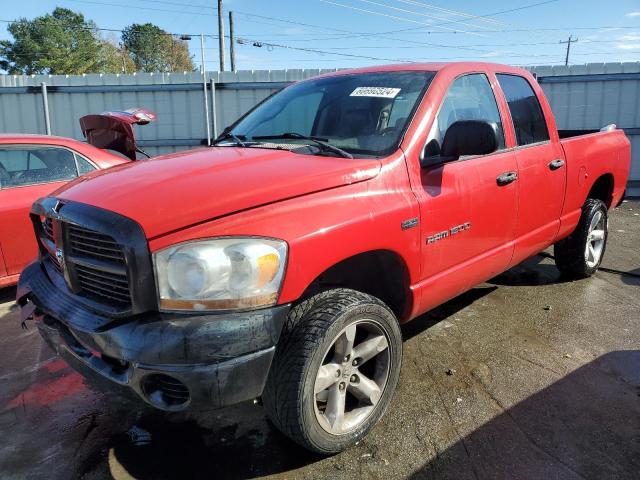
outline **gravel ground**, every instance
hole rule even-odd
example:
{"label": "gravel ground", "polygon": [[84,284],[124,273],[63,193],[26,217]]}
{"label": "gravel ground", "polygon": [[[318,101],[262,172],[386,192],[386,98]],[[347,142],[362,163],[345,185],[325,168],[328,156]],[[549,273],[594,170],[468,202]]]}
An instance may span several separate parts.
{"label": "gravel ground", "polygon": [[640,471],[640,201],[627,201],[613,213],[610,222],[609,246],[602,269],[592,278],[574,282],[561,281],[548,251],[408,324],[404,329],[404,361],[399,389],[386,416],[365,440],[349,451],[330,457],[313,456],[286,439],[269,425],[260,406],[244,404],[232,408],[196,415],[166,415],[87,389],[81,377],[54,356],[33,328],[21,331],[17,310],[13,304],[14,288],[0,291],[0,450],[0,478],[84,478],[88,479],[239,478],[270,476],[277,478],[425,478],[568,479],[637,478]]}

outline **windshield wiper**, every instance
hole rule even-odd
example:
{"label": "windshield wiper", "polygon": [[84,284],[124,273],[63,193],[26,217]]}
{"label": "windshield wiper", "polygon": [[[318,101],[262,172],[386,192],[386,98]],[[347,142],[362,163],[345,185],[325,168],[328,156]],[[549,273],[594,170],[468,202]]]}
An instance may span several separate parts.
{"label": "windshield wiper", "polygon": [[216,145],[223,141],[228,140],[232,140],[235,145],[241,147],[246,147],[249,145],[243,141],[247,137],[243,135],[237,136],[234,133],[226,132],[221,135],[213,141],[211,145]]}
{"label": "windshield wiper", "polygon": [[297,139],[309,141],[320,148],[320,150],[333,152],[345,158],[354,158],[351,154],[340,148],[327,143],[327,139],[311,136],[307,136],[294,132],[287,132],[277,135],[271,135],[255,136],[251,138],[254,140],[287,139]]}

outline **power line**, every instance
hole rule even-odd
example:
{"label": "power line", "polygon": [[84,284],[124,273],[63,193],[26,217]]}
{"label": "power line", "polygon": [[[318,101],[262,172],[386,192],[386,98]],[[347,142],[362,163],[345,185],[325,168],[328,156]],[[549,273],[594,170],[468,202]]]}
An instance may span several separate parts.
{"label": "power line", "polygon": [[[190,11],[178,10],[172,9],[154,8],[156,7],[139,6],[127,4],[127,5],[115,3],[105,2],[100,1],[80,0],[66,0],[72,2],[93,5],[104,6],[108,6],[132,9],[149,10],[151,11],[166,12],[177,14],[185,14],[192,15],[196,12]],[[215,9],[211,8],[211,13],[202,13],[208,15],[215,15]]]}
{"label": "power line", "polygon": [[[58,19],[52,17],[45,20],[49,22],[57,22],[66,28],[69,28],[77,30],[92,31],[100,31],[116,33],[124,33],[125,29],[90,27],[80,26],[78,25],[66,24]],[[199,33],[174,33],[163,31],[162,33],[148,32],[142,31],[137,33],[141,35],[166,35],[174,37],[190,37],[199,36]],[[7,23],[7,24],[20,22],[23,19],[6,20],[8,19],[0,19],[0,23]],[[210,38],[217,39],[218,35],[209,35],[205,34],[205,37]],[[26,20],[30,22],[41,19],[37,18],[32,20]]]}
{"label": "power line", "polygon": [[[343,53],[338,52],[311,48],[305,48],[273,43],[257,41],[249,41],[239,38],[238,43],[245,45],[251,45],[255,47],[266,47],[287,49],[327,55],[369,59],[373,60],[406,62],[413,63],[423,61],[422,59],[409,59],[385,58]],[[497,56],[504,58],[549,58],[558,57],[558,54],[521,54],[510,52],[500,52]],[[473,57],[453,56],[455,57],[432,57],[426,61],[437,60],[452,60],[466,58],[478,58]],[[605,55],[618,52],[591,52],[589,53],[580,53],[575,55]],[[640,52],[625,52],[628,53],[640,53]],[[490,59],[490,57],[485,57],[485,59]]]}
{"label": "power line", "polygon": [[[355,0],[364,3],[365,3],[383,7],[392,10],[430,18],[447,21],[447,23],[457,23],[477,28],[477,25],[473,24],[467,23],[461,20],[457,20],[453,22],[449,22],[446,18],[441,17],[431,14],[416,12],[402,8],[396,7],[371,0]],[[455,30],[453,29],[444,27],[443,24],[430,23],[429,26],[433,26],[436,28],[440,28],[448,30]],[[414,3],[410,3],[412,5]],[[403,2],[408,3],[410,2]]]}
{"label": "power line", "polygon": [[[380,35],[395,34],[430,35],[440,34],[451,35],[457,32],[424,31],[424,27],[413,27],[405,29],[380,32],[357,33],[346,35],[334,34],[337,36],[330,38],[325,37],[319,38],[303,39],[295,40],[301,42],[321,41],[332,40],[342,40],[351,38],[368,37],[374,37],[381,38]],[[569,30],[582,30],[586,31],[593,30],[613,30],[632,29],[637,30],[638,26],[590,26],[588,27],[572,27],[556,28],[534,27],[519,29],[479,30],[473,32],[484,33],[512,33],[556,31],[565,32]]]}
{"label": "power line", "polygon": [[412,62],[412,60],[406,59],[390,58],[386,58],[362,55],[354,54],[330,52],[323,50],[310,48],[296,47],[285,45],[266,42],[252,41],[246,41],[242,38],[238,38],[238,43],[242,45],[248,44],[257,47],[262,47],[264,46],[274,48],[279,48],[314,53],[334,55],[345,57],[357,58],[381,61],[391,61],[404,63],[408,62]]}
{"label": "power line", "polygon": [[480,19],[487,23],[494,23],[498,24],[505,23],[494,19],[487,18],[483,18],[483,16],[475,15],[466,12],[455,10],[453,10],[433,5],[421,2],[414,0],[396,0],[396,2],[421,7],[430,10],[435,10],[442,13],[462,17],[468,20],[476,19]]}
{"label": "power line", "polygon": [[[320,2],[330,4],[344,8],[370,14],[407,22],[422,25],[423,27],[427,27],[442,28],[436,25],[413,20],[406,18],[365,9],[346,4],[339,3],[331,0],[320,0]],[[485,36],[480,33],[476,33],[469,31],[461,30],[447,29],[452,31],[452,32],[469,34],[477,36]]]}

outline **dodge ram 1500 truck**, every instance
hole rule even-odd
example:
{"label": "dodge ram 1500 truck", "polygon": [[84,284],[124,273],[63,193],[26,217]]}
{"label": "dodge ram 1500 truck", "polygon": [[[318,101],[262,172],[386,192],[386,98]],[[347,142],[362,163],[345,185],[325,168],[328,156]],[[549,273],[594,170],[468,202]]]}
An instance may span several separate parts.
{"label": "dodge ram 1500 truck", "polygon": [[337,72],[293,84],[263,101],[222,133],[213,147],[163,156],[88,174],[33,204],[31,216],[40,248],[40,259],[23,270],[16,295],[24,323],[33,320],[50,346],[85,375],[138,396],[152,406],[168,411],[218,407],[260,397],[273,424],[301,445],[321,453],[338,452],[364,437],[388,407],[399,377],[402,346],[400,325],[554,244],[557,268],[567,277],[588,277],[600,266],[607,242],[607,212],[622,200],[630,166],[630,145],[623,132],[611,126],[600,132],[558,132],[550,107],[535,78],[523,69],[484,63],[394,65]]}

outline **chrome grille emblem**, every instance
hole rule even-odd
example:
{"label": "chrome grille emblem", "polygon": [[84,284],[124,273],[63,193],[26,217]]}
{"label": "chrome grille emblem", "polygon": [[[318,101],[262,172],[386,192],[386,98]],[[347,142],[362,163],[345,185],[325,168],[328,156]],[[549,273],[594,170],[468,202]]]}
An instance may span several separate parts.
{"label": "chrome grille emblem", "polygon": [[56,260],[60,266],[64,268],[64,256],[63,252],[61,248],[56,248],[55,255]]}

